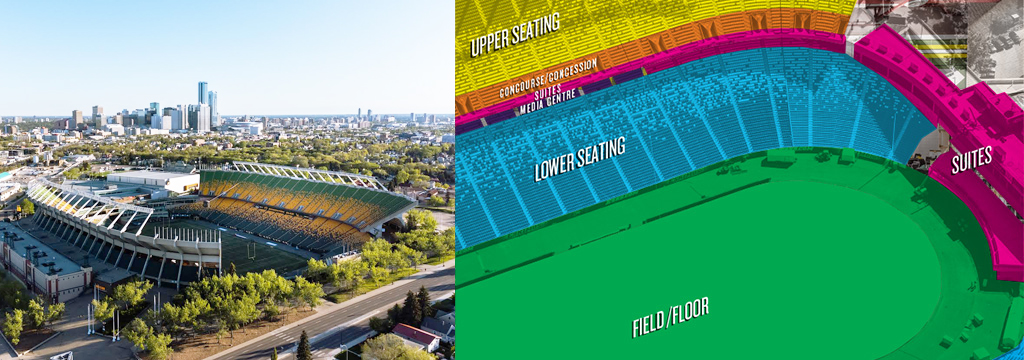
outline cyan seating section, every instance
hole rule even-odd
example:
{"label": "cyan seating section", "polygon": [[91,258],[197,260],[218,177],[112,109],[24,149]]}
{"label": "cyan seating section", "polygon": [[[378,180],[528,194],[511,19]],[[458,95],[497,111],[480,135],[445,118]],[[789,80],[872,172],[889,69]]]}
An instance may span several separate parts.
{"label": "cyan seating section", "polygon": [[[905,163],[922,137],[935,128],[899,91],[880,76],[841,52],[799,47],[769,47],[730,52],[681,64],[569,100],[560,104],[459,135],[460,157],[456,163],[460,225],[457,231],[457,248],[462,249],[640,189],[735,156],[782,147],[801,146],[852,147],[860,151]],[[625,154],[535,183],[534,164],[621,136],[626,138]]]}

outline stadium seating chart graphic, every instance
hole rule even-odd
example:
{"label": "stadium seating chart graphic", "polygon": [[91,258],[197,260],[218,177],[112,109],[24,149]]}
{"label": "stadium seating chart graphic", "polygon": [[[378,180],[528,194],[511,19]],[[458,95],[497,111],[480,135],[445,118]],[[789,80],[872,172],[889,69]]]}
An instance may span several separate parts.
{"label": "stadium seating chart graphic", "polygon": [[[908,335],[879,336],[863,348],[875,350],[835,358],[1014,358],[1024,322],[1024,227],[1017,213],[1024,208],[1024,174],[1023,111],[1007,95],[996,93],[983,82],[961,90],[899,33],[883,24],[863,38],[849,39],[844,34],[856,1],[674,1],[638,3],[568,1],[555,4],[526,1],[457,1],[456,52],[457,213],[458,287],[464,294],[464,356],[499,344],[475,333],[497,338],[528,329],[528,321],[486,322],[500,302],[486,300],[501,288],[551,289],[544,297],[569,297],[519,307],[537,317],[554,316],[572,306],[588,309],[575,286],[557,286],[589,275],[577,269],[588,261],[596,268],[609,262],[606,246],[623,241],[671,248],[665,237],[686,243],[687,228],[744,223],[742,212],[722,223],[678,224],[678,234],[651,233],[667,220],[699,215],[701,208],[751,196],[784,181],[830,183],[884,199],[921,227],[937,218],[948,233],[930,234],[926,254],[939,253],[937,282],[943,290],[939,302],[924,301],[929,318],[922,324],[909,320]],[[925,174],[906,167],[919,143],[939,127],[949,133],[953,147],[962,151],[992,147],[994,163],[954,175],[952,150],[941,155]],[[498,51],[471,56],[470,42],[484,34],[555,13],[559,12],[559,30]],[[623,154],[543,179],[536,177],[537,163],[619,137],[627,140]],[[665,334],[645,344],[599,333],[606,324],[596,321],[569,338],[594,340],[652,356],[679,340]],[[517,85],[582,63],[597,65],[525,91],[515,91]],[[537,108],[535,91],[557,85],[575,96]],[[581,355],[538,340],[537,351],[555,358]],[[567,271],[549,277],[527,276],[542,268],[558,271],[560,265]],[[698,184],[717,175],[721,188],[712,192]],[[700,198],[677,195],[686,183]],[[649,276],[672,282],[676,274],[656,273]],[[913,237],[893,229],[892,242]],[[795,356],[821,358],[828,345],[814,353]],[[581,353],[605,358],[619,351]],[[960,306],[963,311],[934,311],[949,306]],[[966,290],[950,292],[946,287],[964,285]],[[951,249],[935,238],[959,244]],[[873,212],[851,204],[844,209]],[[728,341],[705,341],[705,348]],[[621,265],[628,268],[635,260],[623,259]],[[654,193],[666,203],[650,202]],[[903,174],[887,182],[885,174]],[[718,281],[736,281],[718,273]],[[733,242],[727,234],[716,241]]]}

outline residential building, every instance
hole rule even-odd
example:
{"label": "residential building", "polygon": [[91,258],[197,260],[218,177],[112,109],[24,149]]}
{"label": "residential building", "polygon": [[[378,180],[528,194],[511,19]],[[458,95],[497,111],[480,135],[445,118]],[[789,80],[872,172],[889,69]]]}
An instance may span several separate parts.
{"label": "residential building", "polygon": [[424,350],[431,353],[437,350],[440,344],[440,337],[431,333],[410,326],[402,323],[395,326],[392,332],[403,339],[407,345]]}

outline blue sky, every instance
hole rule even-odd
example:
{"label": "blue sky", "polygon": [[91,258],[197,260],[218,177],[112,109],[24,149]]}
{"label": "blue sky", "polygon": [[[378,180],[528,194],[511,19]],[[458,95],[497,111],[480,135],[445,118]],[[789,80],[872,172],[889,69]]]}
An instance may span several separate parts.
{"label": "blue sky", "polygon": [[197,82],[206,81],[217,94],[221,115],[308,114],[345,114],[370,109],[377,113],[452,113],[454,88],[454,1],[66,1],[62,2],[0,0],[0,108],[0,115],[53,115],[68,117],[75,108],[89,114],[93,105],[103,106],[108,115],[123,109],[145,108],[153,100],[164,106],[197,103]]}

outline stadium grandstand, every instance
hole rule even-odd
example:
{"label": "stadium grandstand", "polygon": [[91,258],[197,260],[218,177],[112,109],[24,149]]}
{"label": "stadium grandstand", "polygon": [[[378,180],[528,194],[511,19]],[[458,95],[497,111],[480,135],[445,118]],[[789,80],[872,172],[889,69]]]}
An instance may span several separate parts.
{"label": "stadium grandstand", "polygon": [[[135,274],[156,281],[158,285],[171,284],[178,286],[196,280],[205,274],[215,274],[221,271],[221,244],[217,235],[210,233],[196,233],[171,237],[143,234],[143,230],[156,216],[153,209],[120,202],[66,185],[58,184],[39,178],[29,183],[27,195],[37,206],[36,215],[32,217],[33,224],[71,246],[87,253],[85,261],[91,258],[100,261],[96,266],[126,270],[108,272],[119,275],[108,279],[107,283],[113,283],[131,274]],[[99,271],[98,281],[104,281],[104,271]]]}
{"label": "stadium grandstand", "polygon": [[357,249],[360,244],[383,232],[385,222],[395,219],[401,220],[402,214],[415,206],[416,201],[406,196],[390,192],[373,177],[339,172],[242,162],[237,162],[228,168],[201,170],[200,201],[173,208],[172,212],[194,215],[222,226],[244,230],[262,237],[320,254],[333,255]]}

